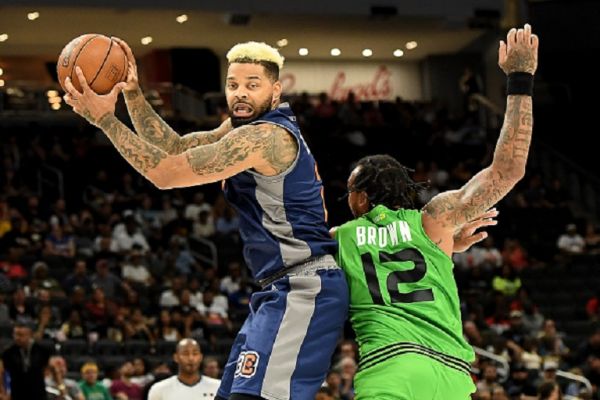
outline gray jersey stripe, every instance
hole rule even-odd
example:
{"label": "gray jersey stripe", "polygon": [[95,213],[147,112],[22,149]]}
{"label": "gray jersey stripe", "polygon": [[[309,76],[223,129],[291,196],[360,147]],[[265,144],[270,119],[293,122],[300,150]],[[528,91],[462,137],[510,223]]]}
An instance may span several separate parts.
{"label": "gray jersey stripe", "polygon": [[283,261],[285,266],[293,265],[304,261],[311,257],[312,252],[307,242],[294,237],[292,227],[287,218],[285,207],[283,201],[284,180],[274,181],[268,181],[255,177],[257,184],[255,193],[257,201],[264,211],[262,222],[263,227],[273,235],[278,241]]}
{"label": "gray jersey stripe", "polygon": [[297,359],[315,309],[315,300],[321,289],[321,280],[320,275],[314,276],[293,276],[289,278],[291,288],[286,301],[286,309],[277,334],[266,371],[261,392],[261,396],[267,399],[290,399],[290,392],[291,378],[296,367]]}

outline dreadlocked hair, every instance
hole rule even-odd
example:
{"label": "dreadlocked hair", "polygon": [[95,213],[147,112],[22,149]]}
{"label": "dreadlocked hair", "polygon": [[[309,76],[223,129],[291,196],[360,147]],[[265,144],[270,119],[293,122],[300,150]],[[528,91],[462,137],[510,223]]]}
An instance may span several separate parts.
{"label": "dreadlocked hair", "polygon": [[387,155],[375,155],[365,157],[359,160],[357,164],[360,168],[355,178],[353,188],[355,190],[366,192],[372,207],[381,204],[391,209],[410,208],[414,208],[414,200],[420,191],[425,185],[422,183],[417,183],[413,181],[409,174],[412,170],[404,166],[391,156]]}

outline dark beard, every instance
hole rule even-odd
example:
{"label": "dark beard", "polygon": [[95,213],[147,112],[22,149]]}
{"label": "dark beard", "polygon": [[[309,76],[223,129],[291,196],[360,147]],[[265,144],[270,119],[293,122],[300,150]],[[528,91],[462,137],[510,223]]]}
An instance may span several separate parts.
{"label": "dark beard", "polygon": [[259,119],[265,114],[271,110],[272,102],[273,97],[272,96],[257,108],[252,116],[244,118],[234,116],[231,106],[229,109],[228,112],[232,125],[235,128],[248,124]]}

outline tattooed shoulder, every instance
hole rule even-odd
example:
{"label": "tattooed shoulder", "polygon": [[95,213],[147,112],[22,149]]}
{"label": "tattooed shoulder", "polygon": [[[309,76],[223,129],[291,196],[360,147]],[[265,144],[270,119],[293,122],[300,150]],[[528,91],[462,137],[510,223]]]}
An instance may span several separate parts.
{"label": "tattooed shoulder", "polygon": [[265,148],[263,154],[265,159],[276,172],[277,175],[287,170],[294,162],[296,158],[298,150],[298,142],[293,138],[291,133],[280,127],[271,124],[267,124],[272,131],[270,139],[270,146]]}

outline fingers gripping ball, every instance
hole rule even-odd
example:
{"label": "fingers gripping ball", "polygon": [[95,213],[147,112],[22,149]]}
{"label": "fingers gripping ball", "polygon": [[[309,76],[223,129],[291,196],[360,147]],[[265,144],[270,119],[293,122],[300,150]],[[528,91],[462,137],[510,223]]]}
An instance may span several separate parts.
{"label": "fingers gripping ball", "polygon": [[108,94],[116,84],[124,81],[127,77],[127,58],[122,48],[113,40],[106,36],[98,34],[84,34],[74,39],[64,47],[58,59],[57,68],[59,82],[64,90],[65,78],[69,77],[77,90],[81,92],[81,86],[75,72],[75,67],[79,66],[92,90],[99,94]]}

